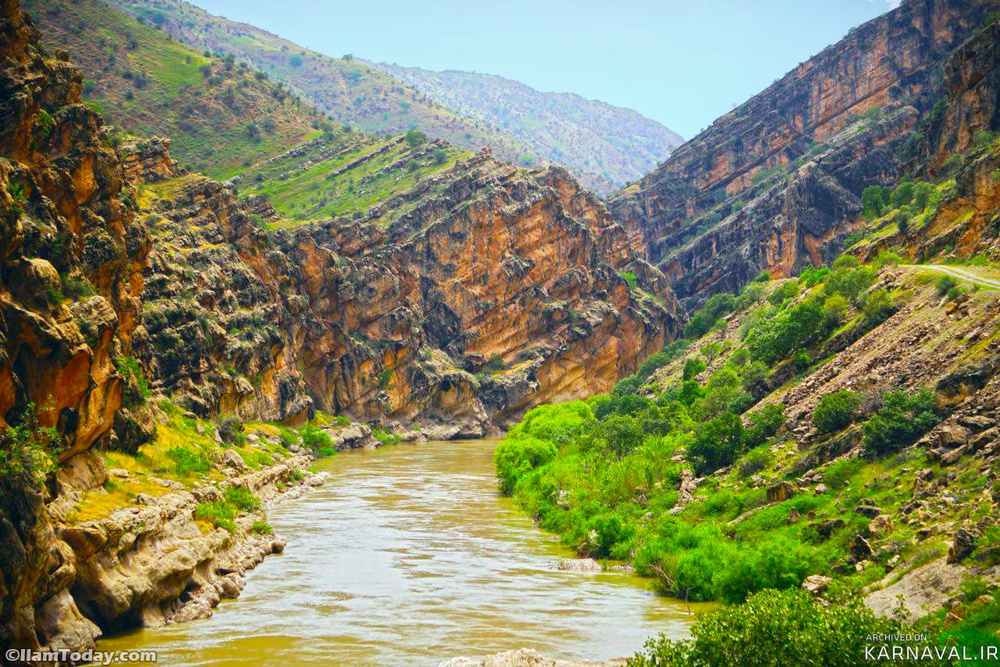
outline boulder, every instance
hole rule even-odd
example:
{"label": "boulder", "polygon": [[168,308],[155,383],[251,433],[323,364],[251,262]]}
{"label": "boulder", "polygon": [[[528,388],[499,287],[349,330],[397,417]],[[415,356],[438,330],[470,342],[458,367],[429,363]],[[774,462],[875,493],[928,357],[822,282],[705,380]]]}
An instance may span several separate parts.
{"label": "boulder", "polygon": [[947,558],[947,563],[958,563],[970,556],[975,550],[981,535],[979,531],[971,527],[962,527],[956,530]]}
{"label": "boulder", "polygon": [[795,494],[797,487],[789,481],[783,481],[768,488],[766,492],[766,496],[767,502],[771,503],[782,502],[789,499]]}
{"label": "boulder", "polygon": [[817,596],[822,594],[826,591],[828,587],[833,581],[830,577],[819,575],[811,575],[804,580],[801,587],[813,595]]}

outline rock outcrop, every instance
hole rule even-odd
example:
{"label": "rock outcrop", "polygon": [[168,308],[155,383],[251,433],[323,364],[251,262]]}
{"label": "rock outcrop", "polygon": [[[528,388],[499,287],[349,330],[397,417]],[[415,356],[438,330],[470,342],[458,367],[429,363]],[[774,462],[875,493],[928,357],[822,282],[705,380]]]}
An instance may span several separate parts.
{"label": "rock outcrop", "polygon": [[[72,65],[41,50],[38,32],[23,19],[17,0],[5,0],[0,3],[0,323],[0,427],[8,427],[3,436],[4,473],[0,487],[0,646],[37,647],[48,642],[45,623],[53,615],[80,617],[64,588],[73,579],[75,564],[66,543],[57,539],[45,506],[52,489],[38,484],[50,460],[65,461],[110,437],[116,414],[122,413],[124,381],[114,365],[117,358],[130,355],[133,344],[144,335],[139,320],[142,271],[150,245],[145,227],[135,214],[134,193],[126,181],[121,159],[105,132],[99,115],[81,102],[82,77]],[[78,637],[52,642],[56,647],[86,645],[91,630],[80,620]],[[24,442],[46,446],[36,452]]]}
{"label": "rock outcrop", "polygon": [[[679,297],[696,302],[712,291],[737,289],[760,270],[783,277],[806,262],[826,259],[838,250],[860,212],[860,190],[873,182],[893,182],[901,171],[898,149],[917,114],[928,113],[944,87],[956,91],[977,81],[966,76],[972,62],[988,61],[991,51],[984,44],[964,61],[943,71],[948,56],[1000,6],[995,0],[914,0],[851,31],[847,37],[807,61],[676,150],[661,167],[611,199],[614,214],[625,223],[632,241],[673,280]],[[971,140],[961,131],[942,143],[949,148]]]}
{"label": "rock outcrop", "polygon": [[[150,211],[150,225],[157,238],[146,275],[148,345],[141,350],[161,388],[186,395],[189,409],[205,415],[219,411],[287,421],[306,414],[314,407],[364,420],[459,424],[455,437],[472,437],[540,402],[571,399],[606,390],[679,331],[681,322],[664,277],[630,250],[623,228],[611,220],[602,204],[559,169],[530,172],[503,165],[482,154],[459,164],[417,191],[381,202],[366,219],[340,219],[270,234],[256,225],[250,210],[261,210],[258,197],[243,205],[220,183],[196,177],[186,178]],[[367,221],[386,208],[408,211],[387,226]]]}

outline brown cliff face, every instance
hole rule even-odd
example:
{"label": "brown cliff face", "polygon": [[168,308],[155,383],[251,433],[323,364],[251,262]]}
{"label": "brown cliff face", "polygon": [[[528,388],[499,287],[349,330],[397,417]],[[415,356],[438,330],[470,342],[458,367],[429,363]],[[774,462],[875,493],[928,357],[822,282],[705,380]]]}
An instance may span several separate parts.
{"label": "brown cliff face", "polygon": [[[386,228],[372,223],[336,220],[270,236],[253,224],[249,212],[265,210],[257,199],[241,205],[221,184],[193,177],[158,202],[151,223],[152,234],[165,241],[154,248],[147,274],[146,320],[150,344],[141,350],[163,389],[185,394],[190,408],[200,413],[231,412],[269,419],[294,420],[315,407],[365,420],[456,424],[454,435],[473,436],[539,402],[579,397],[605,390],[679,330],[675,307],[662,274],[635,257],[622,228],[609,218],[603,205],[559,169],[528,173],[480,156],[454,166],[439,182],[408,201],[408,212]],[[633,288],[621,274],[636,274]]]}
{"label": "brown cliff face", "polygon": [[[45,53],[38,44],[38,32],[23,20],[17,0],[3,0],[0,9],[0,171],[0,426],[29,425],[35,417],[41,427],[54,429],[57,443],[49,448],[49,456],[64,461],[99,442],[110,442],[116,414],[122,414],[123,381],[115,367],[114,358],[131,353],[132,342],[143,335],[138,323],[141,272],[149,246],[144,227],[137,219],[120,158],[96,113],[80,102],[81,74],[70,64]],[[70,644],[87,645],[97,628],[83,619],[64,587],[73,579],[74,565],[68,546],[56,538],[44,507],[50,493],[28,473],[11,473],[10,466],[26,461],[12,446],[12,431],[3,432],[4,473],[0,487],[0,645],[34,647],[46,642],[44,624],[58,616],[79,635]]]}
{"label": "brown cliff face", "polygon": [[[893,181],[901,168],[894,152],[913,121],[899,122],[888,134],[885,128],[859,128],[858,116],[888,115],[892,118],[909,104],[925,112],[939,92],[943,60],[1000,5],[996,0],[910,0],[897,9],[856,28],[844,39],[809,60],[734,111],[720,118],[707,130],[676,150],[664,165],[612,199],[612,211],[623,220],[634,243],[646,251],[647,258],[675,279],[684,274],[685,282],[675,284],[680,297],[689,299],[698,291],[736,288],[761,269],[782,276],[794,265],[808,259],[808,245],[820,250],[845,236],[858,209],[861,189],[874,181]],[[856,170],[864,178],[843,180],[831,174],[843,191],[830,208],[822,205],[827,195],[823,188],[808,195],[817,200],[798,217],[835,210],[839,213],[828,217],[822,228],[804,232],[788,228],[787,220],[764,217],[750,223],[732,219],[729,212],[773,189],[778,176],[798,178],[802,162],[844,142],[849,134],[876,129],[870,145],[890,145],[878,161],[861,152]],[[724,218],[728,228],[743,227],[743,233],[721,232],[703,236],[704,230],[714,228]],[[949,73],[947,85],[958,85],[959,73]],[[784,226],[784,235],[760,227]],[[767,253],[753,249],[761,245],[773,248]],[[689,243],[690,236],[700,236],[697,243]],[[793,248],[775,252],[777,245]],[[728,243],[718,243],[728,233]]]}

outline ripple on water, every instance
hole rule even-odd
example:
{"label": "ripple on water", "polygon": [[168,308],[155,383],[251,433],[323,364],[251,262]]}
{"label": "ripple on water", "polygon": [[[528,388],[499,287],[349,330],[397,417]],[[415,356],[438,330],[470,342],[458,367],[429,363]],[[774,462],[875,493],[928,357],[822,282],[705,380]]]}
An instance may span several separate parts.
{"label": "ripple on water", "polygon": [[252,574],[240,600],[222,604],[212,619],[155,630],[142,630],[99,642],[101,649],[147,648],[158,650],[161,664],[370,664],[432,664],[457,655],[480,655],[527,646],[557,658],[602,658],[633,654],[650,635],[686,636],[691,619],[684,604],[652,594],[647,583],[627,573],[578,573],[555,570],[556,561],[574,555],[542,533],[506,499],[496,496],[491,441],[469,441],[403,445],[378,451],[341,454],[317,464],[331,475],[327,485],[271,510],[269,521],[288,542],[284,555],[267,559]]}

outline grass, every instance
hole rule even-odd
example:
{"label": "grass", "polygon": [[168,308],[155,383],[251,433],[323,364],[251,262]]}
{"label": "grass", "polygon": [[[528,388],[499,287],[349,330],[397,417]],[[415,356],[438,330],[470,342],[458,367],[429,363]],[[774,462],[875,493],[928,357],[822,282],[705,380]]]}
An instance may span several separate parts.
{"label": "grass", "polygon": [[[166,416],[166,422],[157,425],[155,440],[144,445],[134,454],[105,450],[98,451],[107,469],[121,469],[127,471],[127,477],[110,476],[103,487],[84,492],[68,518],[76,522],[104,519],[118,509],[133,505],[139,494],[157,497],[173,492],[172,483],[178,483],[186,488],[219,483],[228,479],[218,462],[226,448],[235,451],[251,471],[266,467],[288,456],[287,446],[303,442],[299,433],[304,430],[266,422],[250,422],[245,425],[245,433],[281,438],[278,444],[260,438],[258,445],[247,441],[239,446],[218,445],[215,441],[216,423],[187,416],[169,400],[162,400],[157,404]],[[218,527],[235,530],[234,518],[241,512],[256,512],[260,507],[260,501],[245,488],[226,488],[222,500],[202,506],[195,517],[204,531]],[[314,424],[343,424],[346,419],[320,413]],[[332,450],[319,454],[333,454]],[[293,480],[302,478],[293,474]]]}
{"label": "grass", "polygon": [[[181,164],[217,178],[226,178],[248,166],[318,135],[322,117],[272,81],[259,81],[251,70],[227,69],[220,58],[209,57],[99,0],[27,0],[24,4],[43,30],[45,47],[67,47],[88,81],[85,98],[100,105],[110,123],[140,136],[167,136],[172,140],[171,151]],[[254,135],[247,131],[251,122],[262,128],[268,126]],[[211,68],[211,77],[203,76],[204,67]]]}
{"label": "grass", "polygon": [[451,147],[439,148],[429,144],[411,146],[400,138],[374,139],[352,133],[334,132],[319,139],[302,155],[288,157],[249,169],[241,180],[241,194],[245,196],[263,194],[287,220],[268,226],[280,228],[295,227],[311,221],[364,214],[378,203],[385,208],[375,221],[386,226],[412,208],[413,204],[404,202],[403,198],[423,182],[450,169],[469,154]]}

